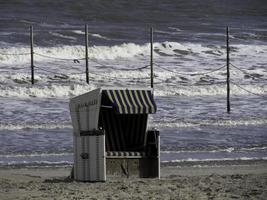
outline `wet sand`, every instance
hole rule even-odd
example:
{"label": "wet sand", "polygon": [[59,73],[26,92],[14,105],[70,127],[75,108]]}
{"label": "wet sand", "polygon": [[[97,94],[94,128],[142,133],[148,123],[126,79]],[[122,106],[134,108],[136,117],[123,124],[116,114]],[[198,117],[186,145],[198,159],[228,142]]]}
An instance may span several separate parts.
{"label": "wet sand", "polygon": [[11,168],[0,168],[0,200],[13,199],[107,199],[225,199],[258,199],[267,200],[267,162],[251,163],[245,163],[237,165],[220,165],[204,166],[192,165],[172,166],[164,164],[161,170],[161,179],[146,179],[118,177],[109,177],[105,183],[86,183],[73,181],[68,178],[70,171],[70,167],[37,167],[27,168],[23,167]]}

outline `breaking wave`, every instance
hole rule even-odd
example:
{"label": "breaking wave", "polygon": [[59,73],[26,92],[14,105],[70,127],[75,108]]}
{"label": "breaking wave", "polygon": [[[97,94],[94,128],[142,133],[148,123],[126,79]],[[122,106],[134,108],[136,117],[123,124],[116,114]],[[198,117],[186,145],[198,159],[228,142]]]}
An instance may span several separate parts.
{"label": "breaking wave", "polygon": [[[225,58],[225,46],[219,45],[205,45],[194,43],[182,43],[166,41],[161,43],[154,43],[155,59],[164,57],[172,57],[181,59],[186,58],[190,58],[193,60],[203,58],[210,59],[220,59]],[[89,47],[89,58],[93,59],[112,60],[122,58],[134,58],[137,56],[145,57],[149,62],[150,48],[150,44],[146,43],[141,45],[133,43],[122,43],[124,44],[109,46],[98,46],[94,45]],[[73,59],[84,58],[84,46],[78,45],[74,45],[70,46],[66,45],[50,47],[35,47],[33,51],[37,54],[40,54],[57,58]],[[30,48],[23,46],[15,46],[10,45],[0,48],[0,58],[1,64],[7,64],[18,65],[25,64],[30,62]],[[258,57],[258,63],[266,60],[265,54],[267,50],[267,45],[246,45],[240,44],[231,46],[232,54],[232,58],[247,57],[247,59]],[[35,60],[45,60],[48,58],[43,58],[36,55]],[[71,37],[69,36],[63,36],[59,33],[52,33],[59,37]],[[92,34],[96,37],[104,37],[97,34]]]}
{"label": "breaking wave", "polygon": [[154,127],[161,128],[184,128],[189,127],[208,126],[227,126],[231,127],[236,126],[240,126],[245,125],[243,126],[254,125],[262,125],[267,124],[267,118],[258,118],[256,119],[238,119],[234,120],[234,119],[229,120],[225,119],[211,120],[203,120],[203,119],[195,121],[183,121],[179,120],[172,122],[168,122],[171,120],[165,121],[162,120],[158,122],[153,124]]}
{"label": "breaking wave", "polygon": [[56,129],[72,129],[72,125],[69,123],[56,124],[51,122],[52,123],[42,123],[44,124],[38,123],[32,123],[34,124],[24,123],[21,124],[17,123],[1,123],[0,126],[0,130],[14,130],[31,129],[43,129],[47,130]]}
{"label": "breaking wave", "polygon": [[177,160],[165,161],[161,161],[162,163],[166,163],[170,162],[174,163],[187,162],[206,162],[223,161],[243,161],[260,160],[267,160],[267,157],[239,157],[237,158],[222,158],[214,159],[216,158],[212,159],[196,159],[192,158]]}
{"label": "breaking wave", "polygon": [[[174,122],[167,122],[173,120],[163,121],[165,120],[159,121],[155,121],[151,120],[149,127],[160,128],[185,128],[189,127],[210,126],[223,126],[227,127],[242,126],[249,126],[266,125],[267,123],[267,118],[257,118],[253,119],[234,119],[228,120],[224,119],[212,120],[189,120],[187,121],[177,120]],[[52,122],[40,123],[0,123],[0,130],[16,130],[37,129],[49,130],[58,129],[72,129],[72,127],[71,122],[67,121],[60,123],[54,123],[51,121]]]}
{"label": "breaking wave", "polygon": [[[93,80],[90,85],[85,84],[75,83],[77,80],[84,81],[84,77],[81,75],[74,75],[69,77],[61,82],[52,81],[46,77],[36,77],[37,82],[39,80],[43,82],[43,84],[38,84],[31,86],[30,79],[26,76],[8,76],[6,77],[0,76],[0,82],[4,83],[0,85],[0,97],[8,97],[27,98],[31,97],[44,98],[67,98],[82,94],[98,87],[140,87],[149,87],[149,82],[142,82],[137,80],[127,83],[123,83],[118,80],[111,80],[106,82],[102,82],[101,78]],[[162,82],[161,86],[155,85],[155,96],[205,96],[226,95],[226,85],[224,84],[213,85],[211,82],[210,85],[193,85],[189,86],[183,85],[169,85],[165,83],[167,82]],[[259,84],[254,84],[252,85],[243,85],[243,89],[244,88],[249,91],[255,93],[259,95],[266,96],[267,85]],[[236,86],[231,86],[231,92],[235,95],[251,95],[247,91],[243,90]],[[9,82],[14,82],[11,84],[6,84]]]}

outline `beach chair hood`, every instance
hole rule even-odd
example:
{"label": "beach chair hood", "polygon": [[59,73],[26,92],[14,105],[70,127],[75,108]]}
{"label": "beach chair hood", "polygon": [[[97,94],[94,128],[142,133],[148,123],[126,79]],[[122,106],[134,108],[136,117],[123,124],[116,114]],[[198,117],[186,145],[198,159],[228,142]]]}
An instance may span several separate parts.
{"label": "beach chair hood", "polygon": [[89,92],[73,98],[70,101],[70,111],[74,132],[77,135],[79,135],[81,131],[88,131],[98,129],[100,118],[99,120],[101,108],[108,108],[113,109],[115,114],[125,114],[129,115],[146,114],[152,114],[156,112],[157,108],[153,97],[153,93],[152,89],[142,88],[135,89],[131,88],[130,89],[124,88],[99,88]]}
{"label": "beach chair hood", "polygon": [[120,90],[114,89],[105,89],[107,90],[103,90],[103,95],[107,97],[113,107],[114,107],[118,114],[151,114],[156,112],[156,105],[153,98],[152,91],[150,90],[144,90],[124,89],[118,89]]}

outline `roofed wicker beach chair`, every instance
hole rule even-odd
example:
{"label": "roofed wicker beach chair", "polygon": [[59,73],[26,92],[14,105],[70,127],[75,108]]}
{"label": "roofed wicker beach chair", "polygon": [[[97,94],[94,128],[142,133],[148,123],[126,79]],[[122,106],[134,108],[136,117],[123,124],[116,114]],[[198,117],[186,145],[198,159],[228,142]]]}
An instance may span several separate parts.
{"label": "roofed wicker beach chair", "polygon": [[147,126],[149,114],[155,113],[157,108],[153,96],[153,91],[150,89],[100,88],[76,97],[70,100],[70,110],[74,133],[74,179],[80,181],[106,181],[106,175],[127,177],[134,176],[146,178],[160,178],[160,139],[159,132],[155,129],[147,130]]}

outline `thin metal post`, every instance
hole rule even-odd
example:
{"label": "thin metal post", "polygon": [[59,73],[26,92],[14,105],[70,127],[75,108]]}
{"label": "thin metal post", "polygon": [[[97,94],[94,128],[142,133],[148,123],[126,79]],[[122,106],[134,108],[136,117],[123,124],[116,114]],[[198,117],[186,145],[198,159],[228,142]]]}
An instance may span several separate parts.
{"label": "thin metal post", "polygon": [[34,58],[33,43],[33,26],[30,26],[30,40],[31,54],[31,83],[34,84]]}
{"label": "thin metal post", "polygon": [[153,45],[153,27],[151,27],[150,30],[150,51],[151,49],[150,54],[150,58],[151,74],[151,88],[154,88],[154,80],[153,65],[153,50],[154,52]]}
{"label": "thin metal post", "polygon": [[229,45],[229,29],[227,25],[226,30],[226,54],[227,52],[226,56],[226,60],[227,72],[227,112],[230,113],[230,58],[229,54],[230,50]]}
{"label": "thin metal post", "polygon": [[85,25],[85,54],[86,68],[86,81],[88,85],[89,83],[89,71],[88,56],[88,25]]}

